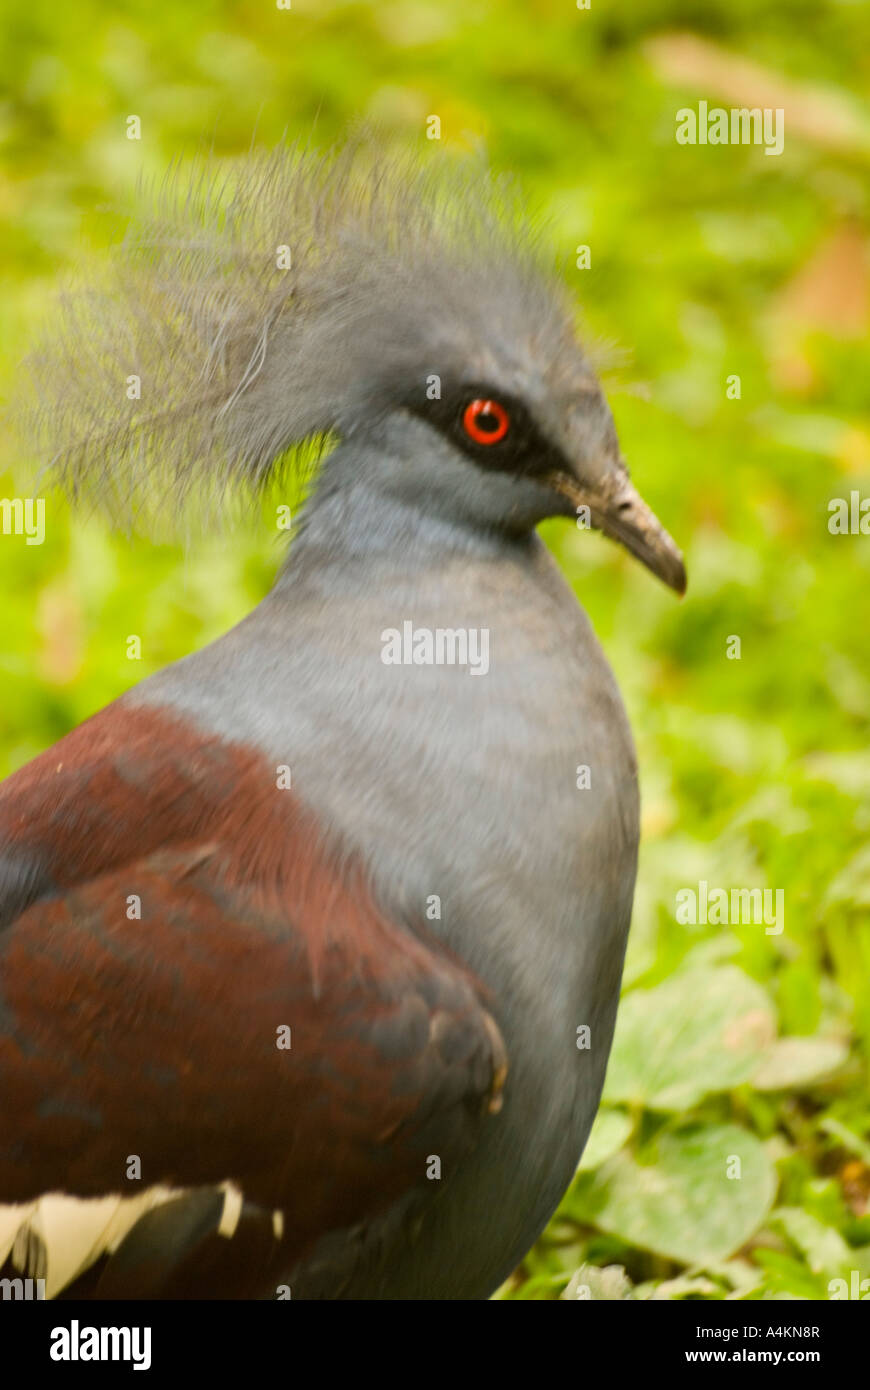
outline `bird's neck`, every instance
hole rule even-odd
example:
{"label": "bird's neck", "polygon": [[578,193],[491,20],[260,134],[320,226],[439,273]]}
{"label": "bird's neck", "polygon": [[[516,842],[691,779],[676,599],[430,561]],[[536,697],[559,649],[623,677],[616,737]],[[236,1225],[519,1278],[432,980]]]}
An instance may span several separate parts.
{"label": "bird's neck", "polygon": [[401,459],[388,467],[376,447],[341,446],[324,462],[275,588],[279,592],[311,582],[318,584],[327,572],[351,590],[361,581],[396,570],[408,574],[434,568],[461,557],[482,560],[511,556],[514,560],[535,549],[534,534],[514,535],[474,517],[464,517],[453,499],[443,497],[436,485],[428,491],[402,477]]}

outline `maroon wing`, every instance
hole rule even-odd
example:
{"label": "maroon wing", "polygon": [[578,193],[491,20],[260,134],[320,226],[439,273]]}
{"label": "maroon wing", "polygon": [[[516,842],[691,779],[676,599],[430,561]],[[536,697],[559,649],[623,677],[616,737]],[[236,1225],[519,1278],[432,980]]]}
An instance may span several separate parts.
{"label": "maroon wing", "polygon": [[[52,1190],[84,1197],[136,1194],[150,1184],[168,1185],[188,1195],[143,1217],[138,1253],[135,1228],[101,1277],[121,1291],[165,1291],[196,1277],[194,1251],[213,1266],[223,1200],[213,1189],[229,1181],[242,1190],[247,1216],[238,1248],[253,1240],[248,1265],[263,1248],[250,1232],[265,1224],[280,1247],[273,1267],[290,1268],[323,1234],[372,1219],[424,1183],[427,1155],[437,1151],[447,1174],[473,1143],[486,1112],[497,1109],[505,1072],[501,1041],[478,981],[434,943],[388,919],[375,907],[361,871],[329,852],[313,823],[259,752],[210,736],[168,712],[131,707],[120,701],[82,726],[0,787],[0,1202],[24,1203]],[[265,1284],[255,1269],[235,1282],[228,1255],[205,1290],[239,1292]],[[135,1157],[142,1177],[127,1177]]]}

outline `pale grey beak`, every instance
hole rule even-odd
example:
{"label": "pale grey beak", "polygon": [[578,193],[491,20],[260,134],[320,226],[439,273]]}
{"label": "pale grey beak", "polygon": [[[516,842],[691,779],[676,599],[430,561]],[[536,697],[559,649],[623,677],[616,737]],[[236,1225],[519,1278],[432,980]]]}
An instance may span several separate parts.
{"label": "pale grey beak", "polygon": [[682,555],[673,540],[627,478],[620,478],[611,495],[594,494],[568,475],[560,473],[549,479],[556,490],[576,507],[588,507],[591,525],[621,544],[653,573],[681,596],[686,591],[687,579]]}

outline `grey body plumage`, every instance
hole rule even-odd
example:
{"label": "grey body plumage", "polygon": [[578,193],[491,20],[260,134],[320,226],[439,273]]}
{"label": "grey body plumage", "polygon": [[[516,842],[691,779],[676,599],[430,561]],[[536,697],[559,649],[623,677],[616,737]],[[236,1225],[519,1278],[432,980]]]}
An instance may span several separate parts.
{"label": "grey body plumage", "polygon": [[[231,737],[255,743],[274,763],[292,765],[294,789],[326,830],[366,863],[377,896],[394,920],[420,922],[432,893],[441,899],[441,919],[425,922],[490,987],[510,1060],[504,1111],[486,1130],[472,1159],[437,1192],[413,1243],[403,1226],[357,1269],[358,1247],[331,1240],[311,1267],[288,1275],[297,1296],[345,1287],[348,1297],[484,1297],[507,1275],[542,1228],[569,1183],[597,1108],[611,1039],[634,884],[637,842],[637,785],[633,747],[617,689],[589,624],[536,537],[502,538],[460,530],[453,535],[422,514],[413,530],[402,512],[353,484],[312,516],[271,596],[229,636],[146,681],[125,698],[178,708]],[[479,680],[459,666],[384,666],[380,633],[407,618],[420,627],[489,628],[491,669]],[[584,762],[592,769],[592,788],[578,791],[575,767]],[[593,1046],[578,1051],[576,1029],[589,1025]]]}

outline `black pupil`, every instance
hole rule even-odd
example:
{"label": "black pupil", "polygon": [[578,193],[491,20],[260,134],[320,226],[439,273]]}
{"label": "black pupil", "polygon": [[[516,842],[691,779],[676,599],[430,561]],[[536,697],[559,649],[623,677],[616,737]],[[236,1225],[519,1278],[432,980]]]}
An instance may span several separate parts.
{"label": "black pupil", "polygon": [[497,416],[492,411],[482,411],[477,415],[476,422],[477,426],[485,433],[494,433],[498,430],[500,422]]}

